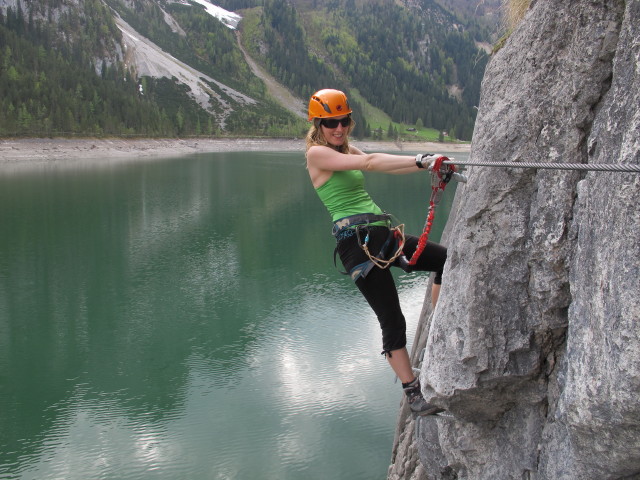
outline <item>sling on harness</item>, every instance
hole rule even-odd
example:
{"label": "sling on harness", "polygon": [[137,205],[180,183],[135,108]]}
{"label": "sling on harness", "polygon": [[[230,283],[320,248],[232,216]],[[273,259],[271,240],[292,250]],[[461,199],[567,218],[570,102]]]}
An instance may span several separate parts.
{"label": "sling on harness", "polygon": [[[356,226],[356,233],[358,240],[360,246],[366,254],[372,264],[382,269],[385,269],[392,265],[398,257],[402,255],[402,251],[404,244],[404,223],[390,229],[390,233],[378,256],[375,256],[371,254],[368,247],[369,239],[369,232],[367,232],[364,241],[362,241],[360,231],[360,226]],[[395,240],[397,248],[393,254],[386,258],[386,253],[392,240]]]}

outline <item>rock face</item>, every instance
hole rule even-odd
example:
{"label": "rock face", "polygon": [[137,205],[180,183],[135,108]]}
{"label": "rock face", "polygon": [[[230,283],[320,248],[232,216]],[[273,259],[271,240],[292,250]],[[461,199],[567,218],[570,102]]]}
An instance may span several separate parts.
{"label": "rock face", "polygon": [[[474,167],[468,169],[469,184],[458,188],[456,201],[443,241],[450,249],[440,301],[432,317],[423,316],[413,353],[427,346],[420,374],[426,399],[447,408],[454,418],[429,417],[415,421],[401,412],[389,479],[640,479],[640,174]],[[534,0],[522,23],[487,66],[470,159],[521,162],[608,163],[640,164],[640,0]]]}

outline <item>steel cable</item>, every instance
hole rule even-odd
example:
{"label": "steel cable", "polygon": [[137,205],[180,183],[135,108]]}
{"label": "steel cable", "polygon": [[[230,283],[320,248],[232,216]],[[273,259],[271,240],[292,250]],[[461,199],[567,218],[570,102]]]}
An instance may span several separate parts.
{"label": "steel cable", "polygon": [[442,163],[452,165],[477,166],[500,167],[523,168],[546,169],[570,170],[593,171],[617,172],[632,173],[640,173],[640,164],[582,164],[560,163],[513,162],[481,161],[463,161],[449,160]]}

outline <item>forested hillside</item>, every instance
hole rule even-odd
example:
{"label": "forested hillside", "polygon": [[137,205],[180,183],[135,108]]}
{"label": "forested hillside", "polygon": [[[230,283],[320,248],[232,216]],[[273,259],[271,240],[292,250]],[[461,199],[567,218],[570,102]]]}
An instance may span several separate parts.
{"label": "forested hillside", "polygon": [[[382,135],[394,136],[428,128],[449,133],[450,138],[469,140],[472,134],[479,89],[488,56],[476,46],[487,39],[487,31],[471,20],[461,20],[432,0],[378,1],[336,0],[220,0],[216,5],[243,16],[237,31],[209,14],[201,3],[164,0],[80,0],[72,4],[59,0],[0,0],[0,136],[105,135],[181,136],[208,135],[302,136],[308,125],[269,97],[264,83],[250,69],[237,42],[241,40],[250,56],[299,98],[306,99],[316,89],[330,87],[344,89],[352,99],[359,137]],[[168,57],[194,71],[209,101],[200,100],[179,74],[159,73],[136,58],[136,37],[143,38]],[[368,118],[371,107],[383,112],[383,117]],[[240,105],[230,90],[247,97],[248,101]],[[135,35],[123,34],[125,24]]]}

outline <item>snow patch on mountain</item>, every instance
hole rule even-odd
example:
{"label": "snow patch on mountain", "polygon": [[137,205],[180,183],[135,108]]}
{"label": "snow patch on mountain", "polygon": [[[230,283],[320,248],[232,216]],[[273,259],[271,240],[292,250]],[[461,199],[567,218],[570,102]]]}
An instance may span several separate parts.
{"label": "snow patch on mountain", "polygon": [[236,29],[242,17],[236,13],[230,12],[205,0],[190,0],[201,5],[205,7],[206,12],[219,20],[231,29]]}

